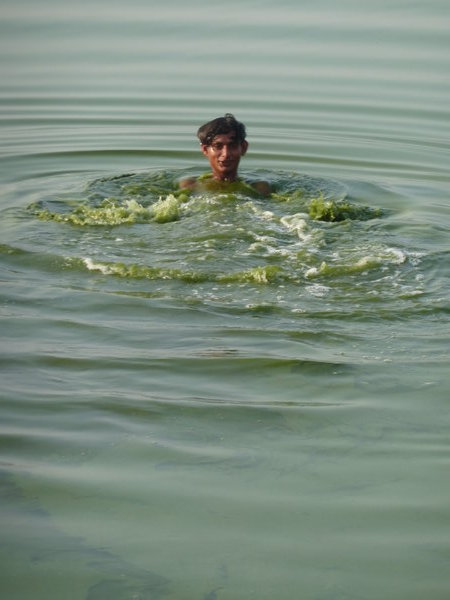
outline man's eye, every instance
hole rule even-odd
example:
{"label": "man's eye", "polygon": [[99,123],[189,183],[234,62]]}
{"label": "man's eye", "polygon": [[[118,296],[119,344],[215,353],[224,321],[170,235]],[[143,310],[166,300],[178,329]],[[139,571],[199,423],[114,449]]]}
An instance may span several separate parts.
{"label": "man's eye", "polygon": [[211,147],[212,148],[214,152],[220,152],[226,145],[229,149],[233,150],[236,150],[239,146],[239,142],[235,141],[234,141],[227,144],[212,144]]}

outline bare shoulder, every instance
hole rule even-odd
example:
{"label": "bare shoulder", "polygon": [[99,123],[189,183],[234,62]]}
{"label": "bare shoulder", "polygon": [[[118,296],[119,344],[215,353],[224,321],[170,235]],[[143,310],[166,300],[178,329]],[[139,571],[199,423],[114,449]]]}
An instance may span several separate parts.
{"label": "bare shoulder", "polygon": [[272,190],[270,184],[266,181],[261,180],[261,181],[252,182],[252,186],[260,195],[265,196],[269,196],[272,192]]}
{"label": "bare shoulder", "polygon": [[179,181],[179,188],[182,189],[194,189],[195,185],[196,185],[197,179],[194,177],[186,177],[188,178],[184,178]]}

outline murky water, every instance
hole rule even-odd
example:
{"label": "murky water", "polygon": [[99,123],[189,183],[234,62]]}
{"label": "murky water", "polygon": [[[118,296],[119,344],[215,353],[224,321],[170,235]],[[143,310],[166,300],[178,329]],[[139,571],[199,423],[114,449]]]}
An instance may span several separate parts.
{"label": "murky water", "polygon": [[[446,2],[298,2],[164,3],[133,1],[126,6],[98,1],[72,4],[40,2],[3,2],[0,44],[2,53],[0,226],[2,433],[0,512],[1,595],[9,600],[237,600],[355,600],[446,600],[449,596],[449,351],[450,109],[450,10]],[[179,178],[208,171],[194,134],[200,124],[231,111],[247,125],[250,146],[239,171],[245,180],[266,179],[274,191],[267,199],[251,193],[246,185],[185,195],[178,190]]]}

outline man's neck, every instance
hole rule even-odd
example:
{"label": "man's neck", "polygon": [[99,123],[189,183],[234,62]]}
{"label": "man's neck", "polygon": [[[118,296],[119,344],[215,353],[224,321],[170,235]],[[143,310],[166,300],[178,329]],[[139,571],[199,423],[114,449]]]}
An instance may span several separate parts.
{"label": "man's neck", "polygon": [[234,174],[222,175],[212,172],[212,178],[217,181],[220,182],[235,182],[239,180],[237,173]]}

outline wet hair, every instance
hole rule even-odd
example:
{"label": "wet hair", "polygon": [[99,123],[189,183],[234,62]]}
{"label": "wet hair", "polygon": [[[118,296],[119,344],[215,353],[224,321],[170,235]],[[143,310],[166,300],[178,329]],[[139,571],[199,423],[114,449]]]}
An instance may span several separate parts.
{"label": "wet hair", "polygon": [[241,143],[246,139],[246,130],[244,124],[236,120],[232,114],[226,113],[224,117],[220,117],[206,123],[199,128],[197,132],[197,136],[199,139],[201,144],[210,145],[216,135],[225,134],[235,131],[236,135],[237,141]]}

